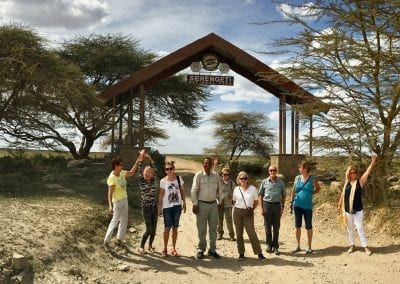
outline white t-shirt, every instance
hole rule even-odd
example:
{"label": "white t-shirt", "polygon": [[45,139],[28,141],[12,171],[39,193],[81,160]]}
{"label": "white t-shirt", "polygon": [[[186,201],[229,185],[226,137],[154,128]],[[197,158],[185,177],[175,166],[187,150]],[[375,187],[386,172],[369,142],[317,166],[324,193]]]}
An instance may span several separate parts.
{"label": "white t-shirt", "polygon": [[[162,202],[162,208],[168,208],[172,207],[176,205],[181,205],[182,203],[182,199],[177,178],[173,181],[168,181],[166,177],[164,177],[160,182],[160,188],[164,189],[164,194]],[[181,186],[183,186],[184,182],[182,178],[179,175]]]}
{"label": "white t-shirt", "polygon": [[[256,188],[252,185],[250,185],[247,190],[244,190],[239,187],[241,186],[236,186],[233,192],[233,199],[235,202],[234,208],[246,209],[246,207],[253,207],[254,200],[258,200],[258,192]],[[242,192],[244,196],[242,197],[241,191]],[[244,202],[243,197],[246,201]]]}

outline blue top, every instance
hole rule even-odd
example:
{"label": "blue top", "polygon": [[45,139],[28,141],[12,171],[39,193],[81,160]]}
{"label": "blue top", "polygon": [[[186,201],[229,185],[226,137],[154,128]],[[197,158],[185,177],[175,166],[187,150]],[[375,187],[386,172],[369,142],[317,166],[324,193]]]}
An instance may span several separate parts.
{"label": "blue top", "polygon": [[286,196],[286,192],[285,185],[282,179],[278,177],[274,182],[270,177],[268,177],[261,182],[259,189],[258,194],[263,197],[263,201],[271,202],[275,203],[276,202],[281,202],[283,196]]}
{"label": "blue top", "polygon": [[294,188],[295,192],[295,196],[293,206],[295,207],[299,207],[305,209],[312,210],[313,205],[312,200],[314,188],[314,180],[315,180],[314,176],[310,175],[307,181],[303,182],[301,181],[301,177],[299,176],[296,177],[295,182]]}

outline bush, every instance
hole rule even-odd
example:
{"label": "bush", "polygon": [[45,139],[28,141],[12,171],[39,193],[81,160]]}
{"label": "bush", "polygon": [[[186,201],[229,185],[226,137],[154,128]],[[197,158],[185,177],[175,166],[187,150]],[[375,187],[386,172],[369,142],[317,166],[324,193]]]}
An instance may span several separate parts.
{"label": "bush", "polygon": [[53,174],[64,170],[68,161],[63,155],[56,155],[47,157],[41,154],[27,155],[20,154],[16,155],[14,154],[1,157],[0,160],[0,194],[3,196],[12,197],[36,195],[44,192],[40,178],[49,173]]}
{"label": "bush", "polygon": [[25,175],[31,175],[35,173],[35,169],[33,165],[32,160],[28,158],[22,156],[18,157],[5,156],[0,158],[0,174],[8,174],[17,172],[21,172]]}

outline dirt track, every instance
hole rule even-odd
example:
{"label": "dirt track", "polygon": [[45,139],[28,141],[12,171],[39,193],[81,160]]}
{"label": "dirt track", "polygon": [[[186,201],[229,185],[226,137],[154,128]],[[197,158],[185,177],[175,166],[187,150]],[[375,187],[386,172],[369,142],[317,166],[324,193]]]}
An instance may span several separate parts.
{"label": "dirt track", "polygon": [[[337,225],[336,216],[328,216],[325,212],[336,212],[331,208],[324,206],[316,210],[315,215],[314,254],[306,255],[304,251],[297,254],[290,253],[295,243],[292,216],[286,211],[283,217],[280,240],[282,254],[278,256],[265,253],[268,261],[260,263],[253,255],[250,244],[246,242],[246,253],[247,259],[244,263],[237,261],[237,252],[236,243],[225,239],[217,242],[218,252],[224,257],[218,260],[207,258],[203,260],[194,259],[197,242],[197,234],[194,215],[189,211],[182,216],[178,239],[178,246],[181,257],[168,257],[164,259],[158,254],[149,254],[145,256],[134,254],[129,256],[134,274],[130,273],[123,274],[123,280],[158,283],[205,283],[211,281],[215,283],[377,283],[396,283],[400,274],[400,241],[373,234],[372,228],[367,227],[371,248],[374,252],[372,256],[367,256],[363,251],[359,250],[349,256],[347,252],[347,241],[344,231]],[[202,168],[198,164],[173,157],[176,162],[177,172],[183,176],[186,182],[186,189],[190,189],[193,172]],[[264,250],[265,246],[262,215],[257,214],[256,226]],[[162,249],[162,219],[159,219],[158,233],[156,239],[157,249]],[[305,248],[306,239],[303,231],[302,240]],[[188,199],[189,209],[192,207]]]}
{"label": "dirt track", "polygon": [[[72,253],[51,263],[44,271],[35,275],[35,283],[207,283],[211,281],[215,283],[398,283],[400,272],[400,240],[376,233],[379,231],[371,223],[367,224],[366,229],[373,255],[368,257],[361,249],[349,255],[347,251],[347,243],[345,233],[338,225],[334,208],[327,204],[318,207],[314,214],[314,229],[313,254],[307,255],[303,252],[295,254],[290,253],[295,243],[292,215],[287,212],[283,215],[280,240],[281,255],[277,256],[265,253],[268,261],[260,263],[252,253],[250,244],[246,242],[246,261],[242,262],[237,261],[237,252],[236,243],[225,239],[217,242],[217,250],[223,257],[218,260],[207,258],[200,260],[194,260],[197,241],[197,233],[194,216],[191,212],[191,204],[188,198],[188,212],[182,215],[178,238],[178,249],[181,256],[162,258],[160,254],[162,243],[163,222],[160,217],[155,244],[158,253],[137,254],[138,243],[143,225],[136,227],[137,233],[128,233],[128,250],[123,250],[113,247],[113,252],[109,255],[102,250],[100,243],[93,243],[77,236],[76,243],[76,252],[81,251],[86,253]],[[32,201],[28,204],[16,200],[6,205],[0,219],[0,252],[14,248],[20,252],[30,254],[34,258],[50,258],[65,245],[62,238],[67,234],[72,223],[79,222],[81,215],[90,212],[91,208],[83,202],[74,201],[58,198],[54,200]],[[190,191],[193,173],[201,168],[200,164],[187,161],[174,157],[178,173],[184,177],[186,189]],[[255,224],[264,251],[265,247],[262,217],[258,212]],[[301,242],[305,248],[306,239],[304,230]],[[129,271],[119,271],[124,264]],[[104,232],[106,227],[96,229]],[[59,206],[64,202],[66,206]]]}

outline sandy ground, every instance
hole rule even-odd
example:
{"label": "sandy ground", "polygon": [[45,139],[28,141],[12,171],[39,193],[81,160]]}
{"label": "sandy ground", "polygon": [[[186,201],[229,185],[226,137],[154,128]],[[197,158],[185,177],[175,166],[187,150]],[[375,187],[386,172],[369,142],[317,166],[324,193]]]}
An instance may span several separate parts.
{"label": "sandy ground", "polygon": [[[56,257],[65,242],[62,237],[67,234],[69,227],[92,209],[80,201],[69,201],[66,207],[59,206],[66,200],[59,198],[43,205],[40,201],[25,204],[17,200],[4,212],[0,215],[0,253],[13,249],[30,255],[41,263],[50,262],[41,271],[35,274],[35,283],[207,283],[211,282],[216,283],[399,283],[400,271],[400,240],[380,233],[380,229],[369,223],[366,228],[372,255],[368,256],[359,248],[352,254],[347,253],[348,246],[345,231],[340,228],[333,206],[324,204],[314,210],[314,227],[313,254],[306,255],[304,251],[294,254],[289,252],[294,248],[295,240],[293,225],[293,217],[288,211],[284,212],[280,233],[280,256],[264,253],[267,258],[266,262],[259,262],[252,252],[250,242],[246,242],[246,261],[239,263],[236,244],[226,239],[217,241],[217,250],[223,258],[217,260],[207,257],[202,260],[195,260],[197,240],[195,217],[192,213],[190,199],[187,199],[188,211],[182,215],[177,244],[180,257],[169,256],[165,258],[161,258],[163,223],[163,219],[159,218],[155,245],[157,252],[140,255],[137,251],[143,224],[134,227],[137,232],[130,232],[127,237],[128,249],[120,249],[114,245],[111,253],[104,252],[99,244],[77,237],[73,238],[76,254],[70,253],[61,257]],[[174,157],[177,173],[183,176],[187,190],[190,189],[193,173],[201,168],[200,164],[187,161]],[[265,237],[262,217],[257,209],[255,224],[263,250],[265,250]],[[303,228],[302,247],[306,248],[306,236]],[[105,227],[97,230],[105,231]],[[360,245],[357,237],[356,245]]]}

